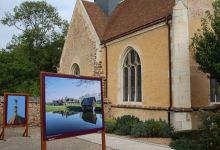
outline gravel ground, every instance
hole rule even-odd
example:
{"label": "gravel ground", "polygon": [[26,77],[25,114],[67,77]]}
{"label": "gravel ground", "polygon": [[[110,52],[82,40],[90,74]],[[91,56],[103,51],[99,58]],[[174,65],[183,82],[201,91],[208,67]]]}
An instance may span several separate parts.
{"label": "gravel ground", "polygon": [[[0,150],[39,150],[41,149],[40,132],[40,128],[29,128],[29,133],[30,137],[22,137],[22,133],[24,132],[24,128],[6,128],[5,131],[5,141],[0,140]],[[51,141],[47,142],[47,150],[102,150],[101,145],[97,144],[81,139],[73,137],[74,138],[69,138]],[[112,149],[107,147],[107,150],[114,150]]]}

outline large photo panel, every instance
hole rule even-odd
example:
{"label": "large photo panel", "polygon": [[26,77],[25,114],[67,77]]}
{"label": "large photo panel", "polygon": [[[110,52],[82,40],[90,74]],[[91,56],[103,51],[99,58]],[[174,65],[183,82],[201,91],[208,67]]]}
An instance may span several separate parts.
{"label": "large photo panel", "polygon": [[9,93],[5,94],[5,125],[8,126],[21,126],[26,124],[27,122],[27,95],[18,94],[14,93]]}
{"label": "large photo panel", "polygon": [[42,73],[42,97],[43,121],[44,139],[49,140],[68,137],[92,133],[103,130],[104,124],[103,117],[104,119],[103,112],[102,84],[102,80],[100,78],[80,77],[76,77],[71,75],[57,74],[46,73]]}

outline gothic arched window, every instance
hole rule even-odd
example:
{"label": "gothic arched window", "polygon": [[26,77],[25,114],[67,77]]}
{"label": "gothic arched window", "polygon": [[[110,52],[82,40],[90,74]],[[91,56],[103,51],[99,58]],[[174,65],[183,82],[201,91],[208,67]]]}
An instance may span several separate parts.
{"label": "gothic arched window", "polygon": [[128,102],[141,102],[142,100],[142,93],[141,89],[142,85],[141,80],[141,65],[140,58],[138,54],[135,50],[131,49],[127,54],[123,63],[123,101]]}
{"label": "gothic arched window", "polygon": [[72,73],[75,75],[80,75],[80,70],[79,65],[75,63],[74,65],[73,63],[72,69]]}

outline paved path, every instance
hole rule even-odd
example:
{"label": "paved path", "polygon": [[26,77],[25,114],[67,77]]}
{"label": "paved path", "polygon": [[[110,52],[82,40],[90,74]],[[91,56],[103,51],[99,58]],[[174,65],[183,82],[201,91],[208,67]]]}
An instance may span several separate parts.
{"label": "paved path", "polygon": [[[40,136],[40,128],[29,128],[29,131],[30,137],[22,137],[22,134],[24,130],[24,128],[12,128],[8,129],[5,129],[5,141],[0,140],[0,150],[39,150],[41,149]],[[47,142],[47,150],[101,150],[102,148],[100,144],[90,142],[82,139],[76,138],[72,137],[74,138],[69,138],[51,141]],[[107,147],[107,150],[114,150],[111,148]],[[0,130],[1,132],[1,127]]]}
{"label": "paved path", "polygon": [[[144,142],[131,139],[130,139],[123,137],[116,136],[107,134],[106,137],[106,145],[111,148],[118,150],[172,150],[168,146]],[[85,135],[77,137],[80,139],[83,139],[94,143],[101,144],[101,134],[91,134],[89,135]]]}

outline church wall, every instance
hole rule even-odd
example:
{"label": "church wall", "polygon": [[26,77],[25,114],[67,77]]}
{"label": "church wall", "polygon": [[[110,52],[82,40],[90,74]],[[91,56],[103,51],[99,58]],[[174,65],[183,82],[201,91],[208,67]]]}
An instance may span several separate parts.
{"label": "church wall", "polygon": [[[191,93],[192,107],[198,107],[205,106],[209,105],[209,79],[208,79],[206,74],[202,73],[202,71],[198,70],[198,65],[193,58],[193,54],[191,50],[190,52],[191,56],[190,64],[191,76]],[[188,0],[188,5],[189,25],[189,29],[190,43],[192,42],[191,38],[193,37],[195,32],[201,27],[201,18],[204,17],[205,13],[205,11],[210,10],[212,10],[212,6],[211,4],[212,0]]]}
{"label": "church wall", "polygon": [[[121,73],[122,69],[120,66],[123,60],[123,55],[127,47],[133,47],[138,53],[140,57],[142,65],[142,103],[133,103],[133,104],[142,106],[151,107],[161,107],[165,108],[169,107],[169,81],[168,72],[169,68],[168,53],[168,28],[164,23],[164,26],[154,29],[141,34],[107,46],[108,56],[108,100],[114,105],[123,104],[122,97],[122,85],[120,84],[122,80]],[[154,113],[155,118],[162,118],[167,119],[163,113],[156,113],[153,111],[140,110],[136,109],[134,114],[139,116],[142,118],[151,112]],[[113,117],[119,115],[126,114],[126,112],[132,113],[132,110],[124,108],[112,108]],[[129,105],[133,105],[130,102]],[[141,115],[144,111],[145,113]]]}
{"label": "church wall", "polygon": [[96,49],[96,41],[94,35],[91,30],[89,23],[86,20],[81,7],[78,0],[73,15],[72,21],[71,21],[63,51],[63,53],[60,62],[60,66],[59,73],[72,74],[71,69],[72,65],[75,63],[79,64],[80,70],[80,75],[89,76],[93,76],[94,72],[95,59]]}
{"label": "church wall", "polygon": [[115,118],[126,115],[130,115],[137,116],[140,120],[145,121],[151,119],[159,120],[160,119],[167,121],[168,121],[168,115],[167,111],[158,111],[137,109],[133,109],[119,108],[116,108],[112,109],[112,115],[113,113]]}

